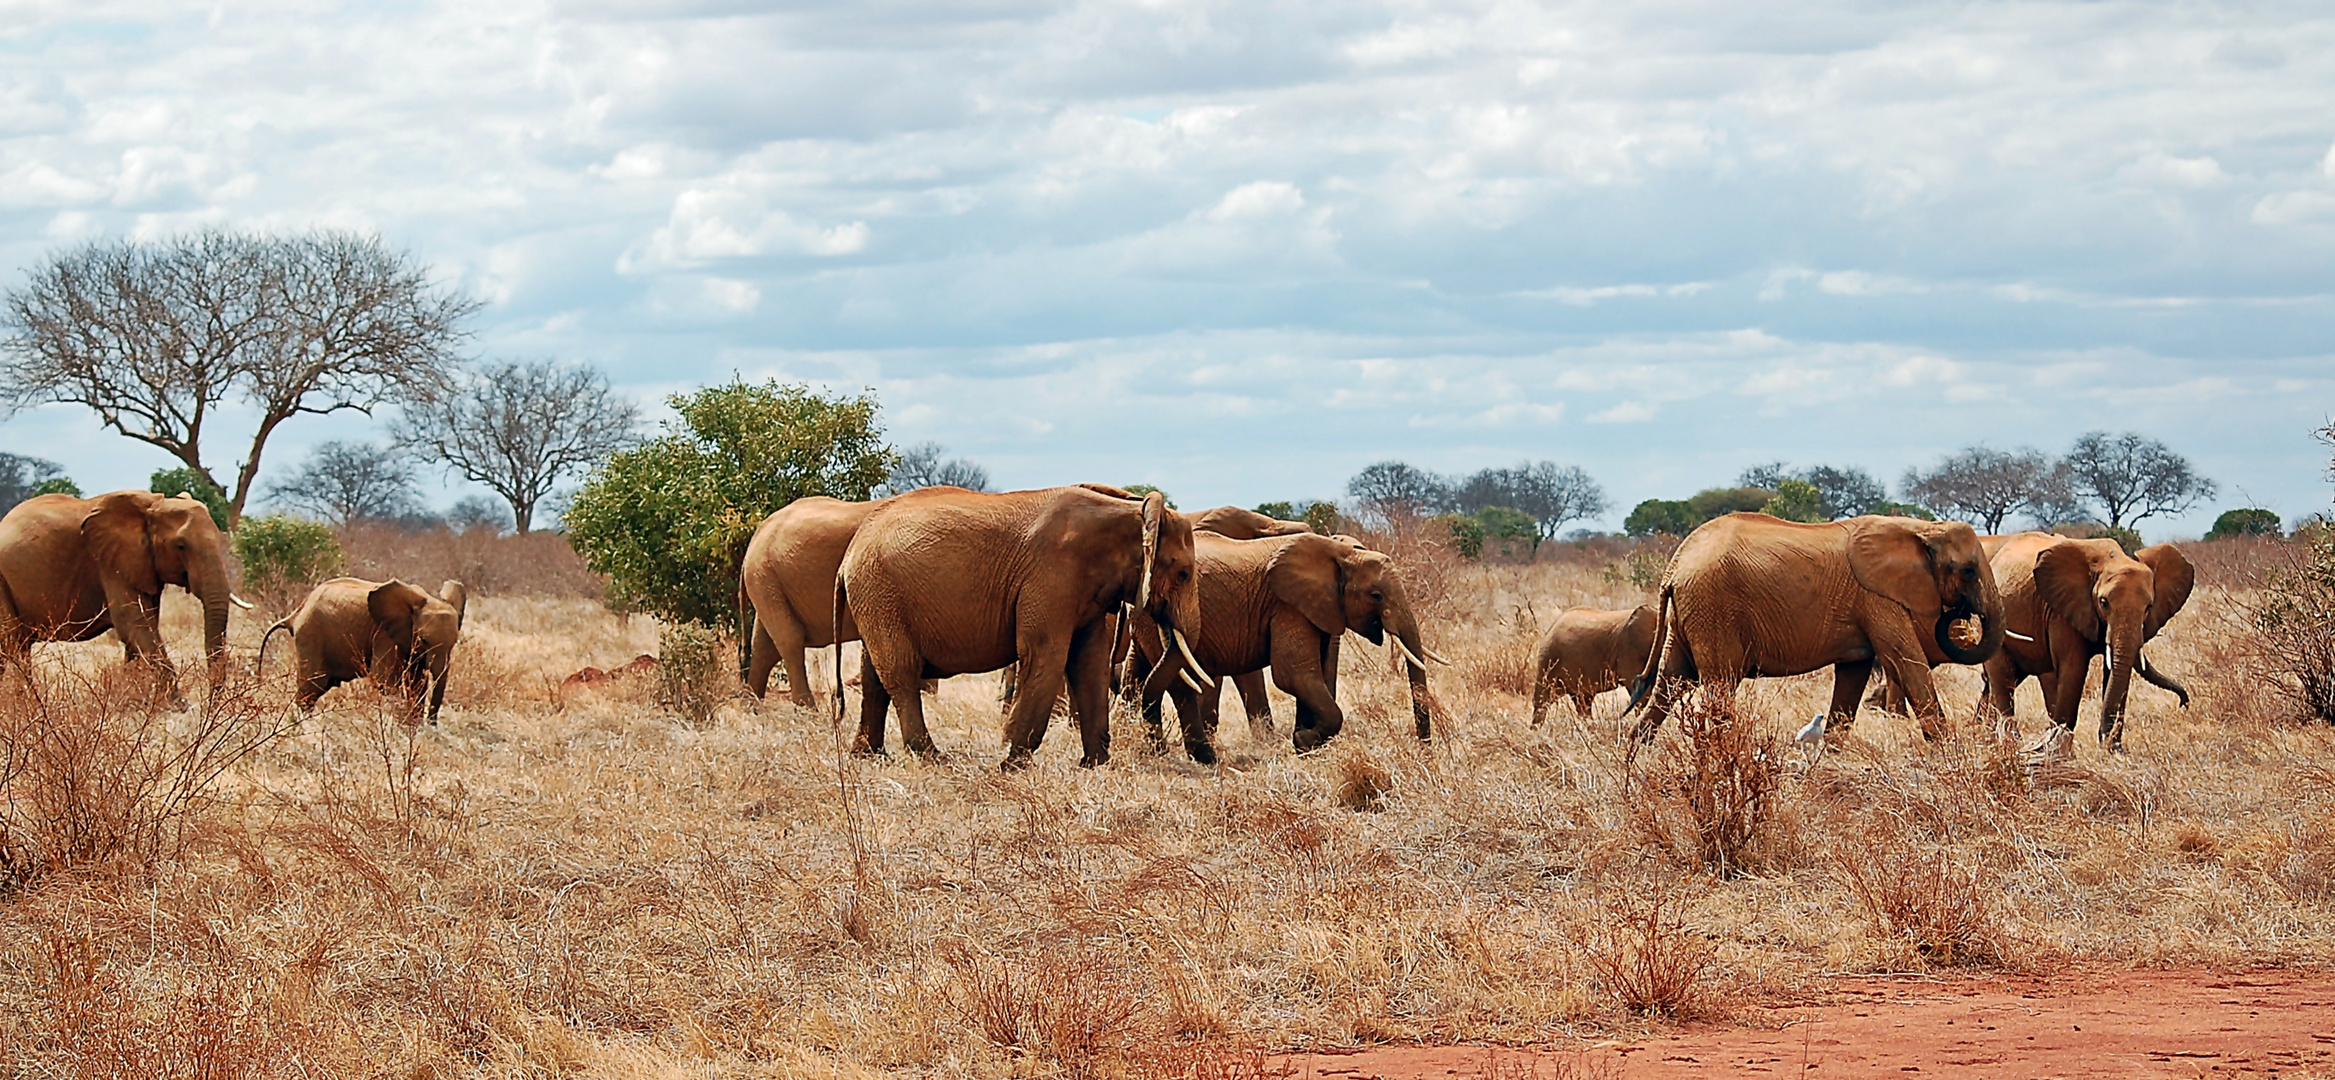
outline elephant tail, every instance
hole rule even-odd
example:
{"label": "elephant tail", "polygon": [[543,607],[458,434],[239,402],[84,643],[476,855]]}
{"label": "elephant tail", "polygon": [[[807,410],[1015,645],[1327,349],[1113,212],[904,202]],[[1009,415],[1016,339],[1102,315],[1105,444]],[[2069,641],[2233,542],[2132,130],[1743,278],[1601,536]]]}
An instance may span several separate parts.
{"label": "elephant tail", "polygon": [[267,647],[278,630],[291,630],[289,616],[270,626],[264,634],[255,660],[254,677],[264,675],[264,665]]}
{"label": "elephant tail", "polygon": [[734,596],[738,612],[738,623],[740,630],[738,641],[738,673],[741,684],[749,681],[753,638],[758,627],[757,616],[748,600],[741,565]]}
{"label": "elephant tail", "polygon": [[1620,716],[1626,717],[1639,708],[1654,685],[1662,668],[1666,653],[1670,646],[1670,627],[1674,603],[1674,587],[1666,581],[1661,588],[1654,639],[1655,644],[1648,657],[1645,668],[1632,683],[1630,697]]}
{"label": "elephant tail", "polygon": [[844,577],[838,572],[834,587],[832,611],[833,621],[830,625],[838,629],[833,635],[834,667],[835,722],[839,726],[845,718],[845,693],[843,667],[843,642],[840,630],[843,618],[847,611],[847,595]]}

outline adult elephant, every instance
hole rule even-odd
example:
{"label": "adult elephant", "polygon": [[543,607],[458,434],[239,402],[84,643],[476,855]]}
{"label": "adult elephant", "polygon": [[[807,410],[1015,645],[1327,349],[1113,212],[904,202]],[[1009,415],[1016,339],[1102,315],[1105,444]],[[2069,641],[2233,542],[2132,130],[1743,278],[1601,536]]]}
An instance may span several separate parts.
{"label": "adult elephant", "polygon": [[1427,684],[1419,626],[1391,557],[1316,534],[1240,541],[1200,533],[1194,537],[1202,631],[1189,635],[1190,655],[1170,652],[1158,629],[1138,613],[1133,633],[1140,669],[1147,668],[1141,691],[1146,720],[1157,730],[1161,695],[1173,696],[1181,720],[1186,748],[1197,762],[1214,762],[1213,735],[1218,693],[1209,676],[1255,672],[1270,666],[1275,683],[1298,700],[1291,742],[1300,753],[1320,747],[1343,728],[1343,712],[1336,699],[1337,643],[1350,629],[1376,645],[1392,634],[1393,648],[1405,656],[1417,737],[1431,737],[1433,700]]}
{"label": "adult elephant", "polygon": [[2142,649],[2183,606],[2194,588],[2195,569],[2172,544],[2152,545],[2129,555],[2112,539],[2079,540],[2033,531],[2006,537],[1994,551],[1993,569],[2002,590],[2010,639],[1985,666],[1985,706],[2006,719],[2013,715],[2015,690],[2029,677],[2039,679],[2050,721],[2073,732],[2093,656],[2104,655],[2105,678],[2098,739],[2112,751],[2120,750],[2122,725],[2133,673],[2177,695],[2186,707],[2189,693],[2177,680],[2150,666]]}
{"label": "adult elephant", "polygon": [[150,661],[174,691],[176,674],[158,631],[160,598],[164,585],[183,587],[203,605],[205,651],[215,674],[224,662],[227,619],[232,598],[224,563],[225,540],[204,504],[189,497],[167,497],[148,491],[124,490],[85,499],[63,494],[40,495],[17,505],[0,520],[0,668],[26,661],[33,641],[83,641],[113,628],[122,642],[126,659]]}
{"label": "adult elephant", "polygon": [[1641,605],[1629,610],[1567,609],[1559,614],[1539,642],[1534,657],[1535,678],[1531,702],[1531,724],[1536,727],[1543,722],[1548,705],[1561,696],[1569,699],[1578,717],[1587,721],[1596,694],[1627,684],[1643,671],[1656,642],[1659,618],[1653,606]]}
{"label": "adult elephant", "polygon": [[[1306,522],[1275,518],[1249,509],[1227,505],[1204,512],[1194,522],[1195,531],[1240,540],[1301,535],[1314,531]],[[1272,737],[1274,728],[1262,670],[1235,674],[1231,680],[1241,699],[1252,733],[1265,740]],[[1215,715],[1222,688],[1211,690],[1209,703],[1205,707],[1211,718]],[[1335,666],[1333,645],[1332,671]]]}
{"label": "adult elephant", "polygon": [[935,754],[917,691],[920,679],[992,671],[1016,662],[1023,684],[1008,716],[1006,769],[1023,767],[1040,743],[1055,701],[1066,686],[1083,741],[1082,766],[1108,761],[1108,699],[1114,616],[1128,603],[1170,630],[1198,631],[1201,621],[1194,577],[1192,524],[1155,492],[1141,498],[1097,485],[994,494],[954,491],[895,501],[868,514],[843,558],[833,600],[855,622],[862,636],[862,710],[855,752],[882,752],[887,704],[898,707],[903,741],[914,753]]}
{"label": "adult elephant", "polygon": [[[1644,704],[1634,735],[1651,741],[1686,678],[1730,689],[1743,678],[1792,676],[1830,665],[1836,674],[1827,725],[1845,727],[1852,721],[1875,663],[1903,690],[1927,739],[1942,734],[1942,717],[1928,667],[1933,663],[1983,664],[2000,650],[2006,629],[2003,602],[1990,564],[1974,530],[1967,524],[1870,515],[1817,525],[1787,522],[1762,514],[1733,512],[1698,527],[1676,550],[1660,584],[1658,644],[1636,686],[1626,714]],[[1951,630],[1973,614],[1981,621],[1976,641],[1964,645]]]}
{"label": "adult elephant", "polygon": [[771,669],[783,663],[790,703],[806,709],[815,705],[805,662],[805,650],[860,640],[847,611],[838,625],[834,601],[835,582],[843,557],[858,528],[876,509],[896,499],[966,491],[955,487],[932,487],[881,500],[853,502],[822,496],[800,497],[766,518],[751,537],[739,570],[740,609],[751,621],[747,639],[751,642],[745,680],[756,697],[766,696]]}

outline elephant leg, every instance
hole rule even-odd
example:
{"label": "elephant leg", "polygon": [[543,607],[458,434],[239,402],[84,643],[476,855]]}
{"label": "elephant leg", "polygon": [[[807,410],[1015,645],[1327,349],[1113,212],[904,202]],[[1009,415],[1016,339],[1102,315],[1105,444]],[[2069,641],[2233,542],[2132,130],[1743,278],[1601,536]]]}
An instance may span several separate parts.
{"label": "elephant leg", "polygon": [[1216,760],[1213,737],[1217,724],[1224,681],[1220,678],[1203,685],[1203,690],[1192,695],[1193,707],[1190,711],[1179,710],[1186,750],[1195,762],[1205,765],[1215,764]]}
{"label": "elephant leg", "polygon": [[[750,638],[747,677],[747,688],[758,699],[766,698],[770,673],[780,662],[779,650],[766,629],[757,618]],[[790,687],[800,682],[790,678]]]}
{"label": "elephant leg", "polygon": [[[871,756],[885,753],[886,727],[891,704],[891,695],[876,671],[872,651],[863,647],[861,654],[860,684],[862,693],[860,726],[851,750],[857,756]],[[840,653],[842,646],[837,644],[836,648]]]}
{"label": "elephant leg", "polygon": [[303,714],[312,711],[318,700],[338,682],[326,672],[320,669],[301,671],[294,689],[295,704]]}
{"label": "elephant leg", "polygon": [[1318,630],[1276,622],[1271,663],[1274,684],[1297,699],[1291,743],[1300,754],[1319,748],[1343,728],[1343,715],[1324,670],[1323,636]]}
{"label": "elephant leg", "polygon": [[1732,659],[1696,657],[1683,634],[1674,622],[1668,629],[1666,640],[1657,646],[1661,656],[1660,667],[1655,673],[1654,684],[1648,691],[1631,736],[1638,743],[1650,743],[1666,721],[1668,713],[1689,679],[1701,672],[1709,671],[1716,683],[1722,672],[1726,673],[1727,689],[1732,690],[1735,675],[1742,671],[1743,658],[1740,647],[1732,648]]}
{"label": "elephant leg", "polygon": [[2018,734],[2015,716],[2015,691],[2022,678],[2009,657],[1999,652],[1982,666],[1982,690],[1976,713],[1980,722],[1988,727],[1999,741],[2015,741]]}
{"label": "elephant leg", "polygon": [[1056,704],[1064,692],[1070,651],[1068,643],[1025,636],[1019,650],[1017,687],[1006,727],[1008,749],[1000,768],[1012,770],[1026,767],[1043,738]]}
{"label": "elephant leg", "polygon": [[1081,766],[1093,769],[1109,761],[1109,740],[1111,655],[1116,628],[1112,620],[1104,619],[1074,635],[1067,666],[1069,698],[1072,714],[1079,730],[1082,744]]}
{"label": "elephant leg", "polygon": [[1944,720],[1925,655],[1910,617],[1900,607],[1893,615],[1883,615],[1873,620],[1866,630],[1874,652],[1873,663],[1880,665],[1896,691],[1902,695],[1926,740],[1935,741],[1944,735]]}
{"label": "elephant leg", "polygon": [[1532,690],[1530,713],[1530,726],[1538,728],[1544,721],[1546,710],[1560,691],[1548,664],[1540,664],[1536,673]]}
{"label": "elephant leg", "polygon": [[1263,670],[1240,673],[1233,677],[1233,684],[1240,697],[1253,741],[1269,742],[1275,734]]}
{"label": "elephant leg", "polygon": [[1874,666],[1872,660],[1839,663],[1834,665],[1834,684],[1825,724],[1826,729],[1846,728],[1852,725],[1860,707],[1860,698],[1864,697]]}
{"label": "elephant leg", "polygon": [[1592,717],[1594,694],[1588,691],[1586,687],[1577,685],[1570,691],[1569,700],[1580,720],[1587,721]]}
{"label": "elephant leg", "polygon": [[2075,728],[2078,714],[2088,679],[2088,657],[2084,661],[2072,667],[2061,668],[2039,678],[2045,697],[2047,714],[2052,722],[2072,732]]}

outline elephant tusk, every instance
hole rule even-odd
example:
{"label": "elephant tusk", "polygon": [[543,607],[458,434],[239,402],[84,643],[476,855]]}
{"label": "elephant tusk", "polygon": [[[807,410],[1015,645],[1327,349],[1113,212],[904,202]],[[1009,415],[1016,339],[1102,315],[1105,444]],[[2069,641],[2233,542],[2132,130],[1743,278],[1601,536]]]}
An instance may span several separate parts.
{"label": "elephant tusk", "polygon": [[1207,675],[1207,669],[1194,655],[1180,629],[1171,629],[1171,635],[1174,639],[1180,653],[1192,672],[1203,676]]}
{"label": "elephant tusk", "polygon": [[1426,649],[1422,644],[1421,653],[1426,659],[1438,664],[1445,666],[1453,666],[1451,662]]}
{"label": "elephant tusk", "polygon": [[2024,642],[2033,643],[2036,639],[2027,635],[2005,629],[2005,636],[2012,639]]}
{"label": "elephant tusk", "polygon": [[1387,636],[1391,648],[1412,665],[1422,668],[1426,666],[1424,661],[1420,660],[1403,642],[1399,635],[1389,634]]}
{"label": "elephant tusk", "polygon": [[253,610],[256,606],[231,592],[230,591],[229,596],[230,601],[237,606],[245,610]]}
{"label": "elephant tusk", "polygon": [[1195,693],[1205,693],[1205,688],[1196,680],[1188,669],[1179,668],[1177,673],[1180,679]]}

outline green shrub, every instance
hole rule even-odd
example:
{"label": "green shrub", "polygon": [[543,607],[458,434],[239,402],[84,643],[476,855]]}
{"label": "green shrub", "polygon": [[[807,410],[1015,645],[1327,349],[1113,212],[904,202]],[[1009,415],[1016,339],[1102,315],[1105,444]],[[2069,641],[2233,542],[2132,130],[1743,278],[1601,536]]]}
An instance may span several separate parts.
{"label": "green shrub", "polygon": [[271,610],[282,612],[308,586],[341,573],[346,563],[345,553],[329,526],[319,522],[285,515],[246,517],[232,535],[231,547],[242,568],[245,587]]}
{"label": "green shrub", "polygon": [[1502,555],[1514,555],[1518,550],[1535,551],[1541,538],[1537,520],[1528,513],[1507,506],[1490,506],[1477,511],[1473,516],[1483,531],[1486,542],[1497,548]]}
{"label": "green shrub", "polygon": [[230,503],[225,493],[202,472],[193,468],[183,466],[175,469],[158,470],[151,475],[148,490],[167,496],[173,496],[183,492],[204,503],[209,509],[215,524],[224,532],[230,528]]}
{"label": "green shrub", "polygon": [[1810,523],[1830,520],[1821,492],[1812,484],[1802,480],[1786,478],[1778,482],[1775,495],[1759,507],[1759,512],[1787,521]]}
{"label": "green shrub", "polygon": [[826,398],[801,385],[772,381],[757,386],[734,382],[667,399],[678,415],[662,436],[611,457],[585,481],[562,518],[571,543],[592,569],[608,578],[610,601],[624,609],[652,612],[671,620],[730,626],[735,618],[736,566],[748,538],[767,516],[797,498],[817,494],[861,502],[888,477],[896,456],[883,444],[875,396]]}
{"label": "green shrub", "polygon": [[1253,508],[1256,513],[1280,520],[1296,520],[1299,512],[1295,504],[1289,501],[1273,501],[1260,504]]}
{"label": "green shrub", "polygon": [[[1686,500],[1697,525],[1734,512],[1759,512],[1778,495],[1778,491],[1755,487],[1705,489]],[[1818,506],[1823,505],[1818,494]],[[1813,491],[1814,485],[1806,485]]]}
{"label": "green shrub", "polygon": [[35,496],[55,493],[71,495],[77,498],[83,497],[83,492],[75,482],[68,477],[57,477],[43,481],[32,488],[30,495]]}
{"label": "green shrub", "polygon": [[1428,524],[1446,531],[1455,549],[1464,557],[1472,559],[1480,557],[1484,546],[1486,531],[1482,523],[1473,516],[1458,514],[1446,514],[1429,519]]}
{"label": "green shrub", "polygon": [[1870,512],[1876,515],[1909,517],[1927,521],[1938,521],[1937,516],[1928,509],[1914,504],[1884,501],[1874,505]]}
{"label": "green shrub", "polygon": [[2241,508],[2226,511],[2219,515],[2204,539],[2211,540],[2248,536],[2265,536],[2276,537],[2282,535],[2282,521],[2274,511],[2261,508]]}
{"label": "green shrub", "polygon": [[1700,522],[1689,503],[1683,500],[1648,499],[1638,504],[1625,519],[1623,527],[1628,535],[1639,537],[1658,534],[1682,537],[1692,531]]}

